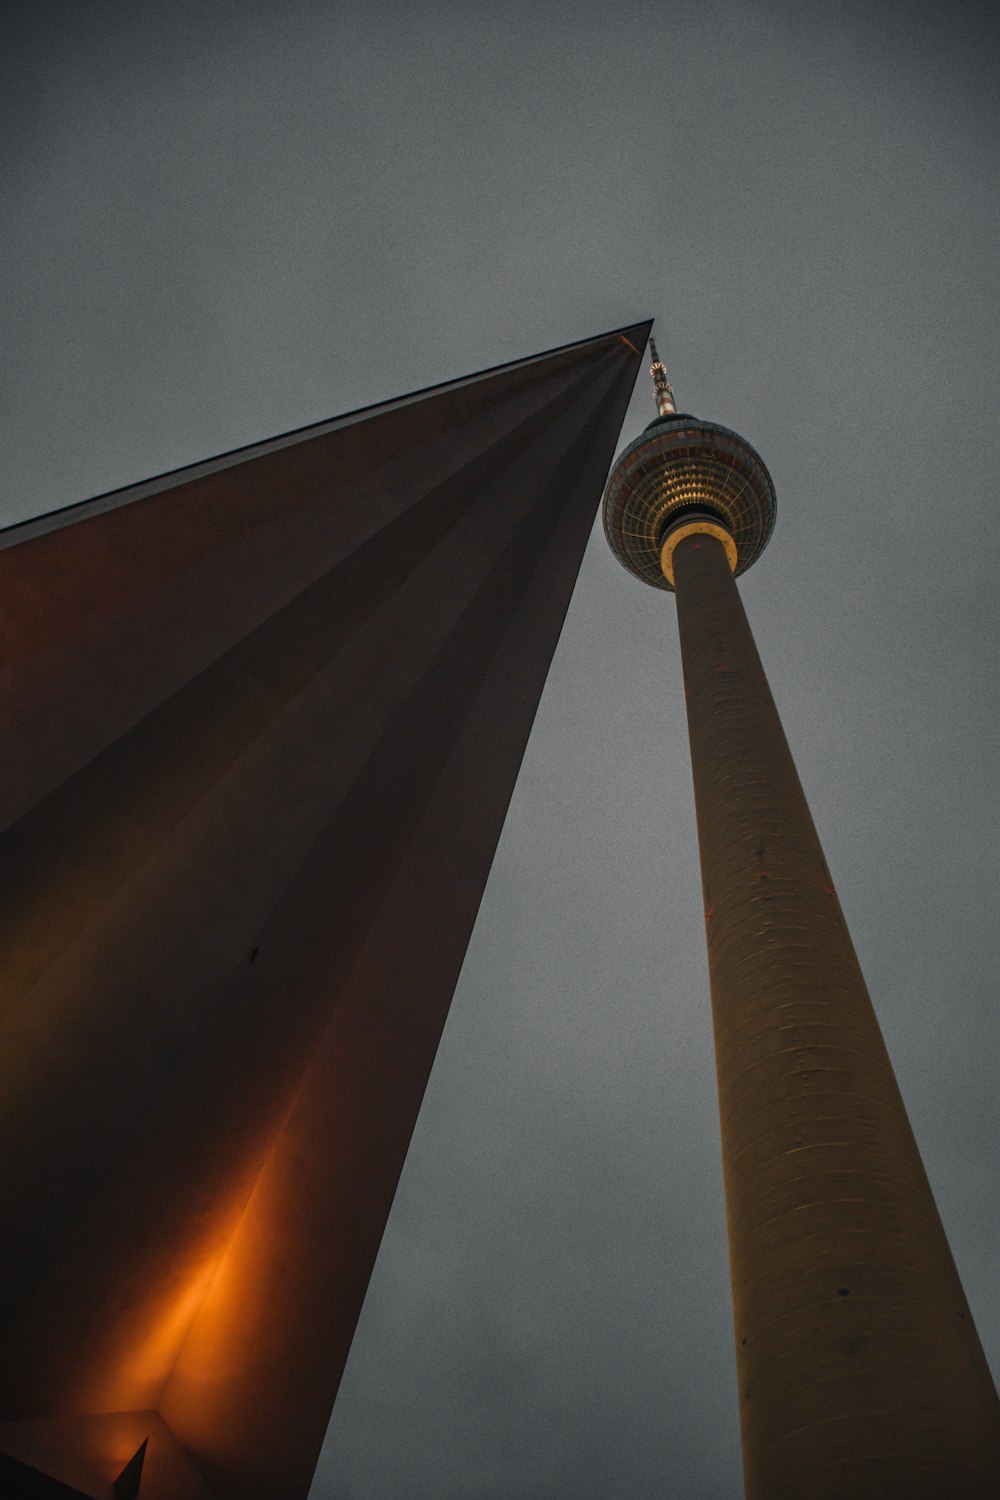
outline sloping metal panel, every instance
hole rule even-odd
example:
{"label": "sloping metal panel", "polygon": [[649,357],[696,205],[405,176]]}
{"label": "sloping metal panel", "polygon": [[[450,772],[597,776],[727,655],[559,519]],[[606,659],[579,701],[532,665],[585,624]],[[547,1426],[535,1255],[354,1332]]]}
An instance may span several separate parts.
{"label": "sloping metal panel", "polygon": [[649,330],[641,324],[245,450],[11,530],[0,553],[4,709],[0,715],[0,929],[3,933],[0,1191],[10,1212],[0,1236],[0,1448],[76,1486],[85,1470],[99,1495],[147,1435],[143,1500],[223,1498],[291,1500],[306,1493],[523,752]]}

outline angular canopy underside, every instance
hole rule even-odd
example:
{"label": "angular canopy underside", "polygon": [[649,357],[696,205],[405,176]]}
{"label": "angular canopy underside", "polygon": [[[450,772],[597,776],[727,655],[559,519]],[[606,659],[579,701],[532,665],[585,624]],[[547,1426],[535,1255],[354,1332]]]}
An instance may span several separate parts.
{"label": "angular canopy underside", "polygon": [[0,1190],[0,1467],[0,1495],[59,1493],[172,1500],[293,1500],[306,1494],[497,840],[649,331],[644,323],[276,439],[0,533],[3,710],[0,714],[0,928],[3,932]]}

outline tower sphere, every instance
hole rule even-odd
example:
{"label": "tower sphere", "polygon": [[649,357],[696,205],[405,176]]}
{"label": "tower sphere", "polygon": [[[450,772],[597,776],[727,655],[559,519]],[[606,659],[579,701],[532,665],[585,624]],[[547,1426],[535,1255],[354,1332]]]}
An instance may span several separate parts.
{"label": "tower sphere", "polygon": [[737,557],[734,573],[741,574],[757,559],[770,538],[777,506],[773,482],[761,458],[743,438],[722,426],[672,411],[655,419],[620,456],[608,480],[603,501],[603,521],[607,540],[615,556],[636,577],[658,588],[674,591],[661,567],[661,550],[666,533],[689,517],[717,521],[733,535]]}

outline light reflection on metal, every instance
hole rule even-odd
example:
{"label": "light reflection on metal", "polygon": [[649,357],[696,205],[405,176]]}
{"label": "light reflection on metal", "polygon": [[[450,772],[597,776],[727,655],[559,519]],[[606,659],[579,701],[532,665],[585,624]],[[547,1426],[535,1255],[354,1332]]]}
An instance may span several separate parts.
{"label": "light reflection on metal", "polygon": [[650,336],[649,347],[652,361],[650,372],[653,379],[655,401],[660,417],[672,414],[676,411],[672,385],[668,382],[666,369],[658,354],[654,339]]}

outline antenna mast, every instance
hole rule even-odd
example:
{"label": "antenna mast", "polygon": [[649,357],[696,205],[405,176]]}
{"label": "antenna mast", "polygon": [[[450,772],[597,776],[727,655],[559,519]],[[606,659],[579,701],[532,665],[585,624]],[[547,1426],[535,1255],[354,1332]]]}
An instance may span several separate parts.
{"label": "antenna mast", "polygon": [[650,336],[649,345],[652,362],[650,370],[653,380],[655,401],[660,416],[667,416],[676,412],[673,394],[673,389],[668,380],[665,366],[659,358],[654,339]]}

